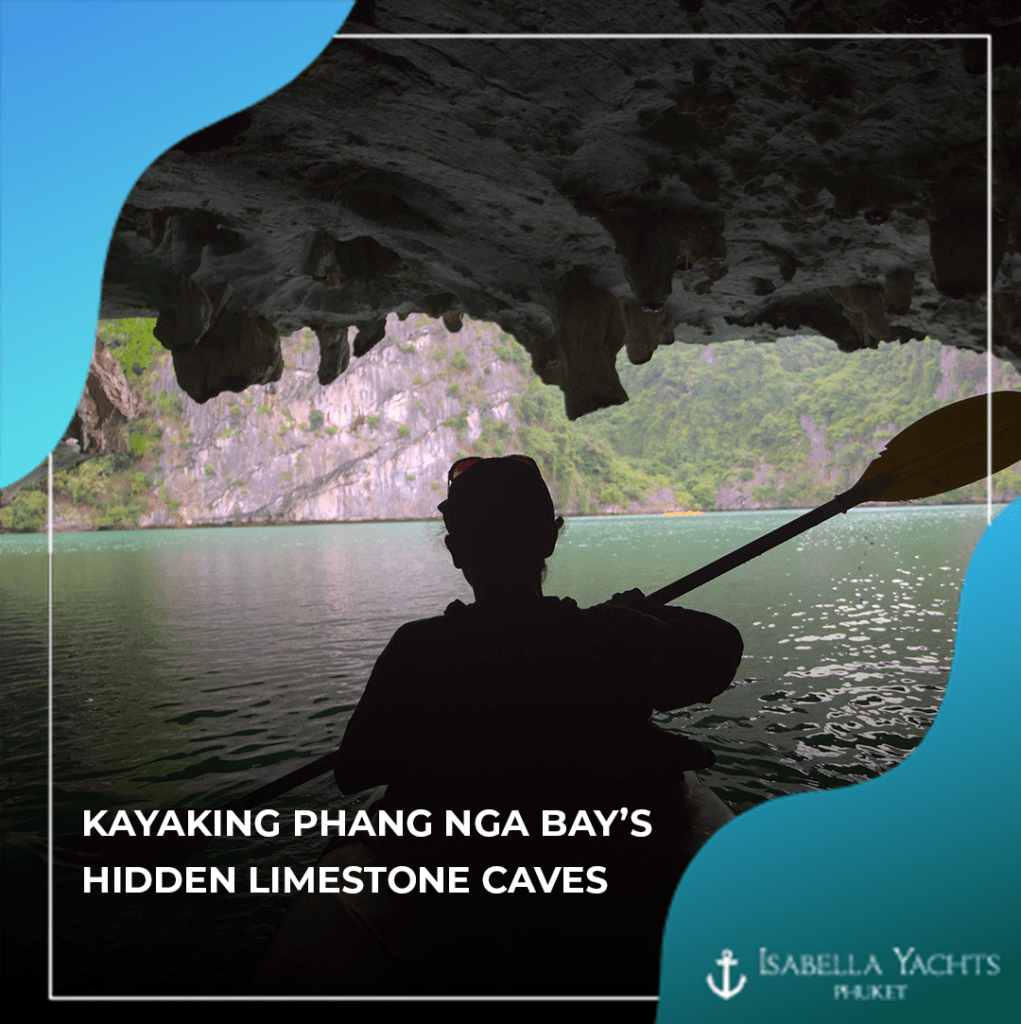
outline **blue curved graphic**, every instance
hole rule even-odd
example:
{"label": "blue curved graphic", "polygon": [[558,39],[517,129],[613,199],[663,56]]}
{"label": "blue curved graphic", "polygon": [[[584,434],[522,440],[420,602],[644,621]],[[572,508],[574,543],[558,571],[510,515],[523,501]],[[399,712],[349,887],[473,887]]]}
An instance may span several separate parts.
{"label": "blue curved graphic", "polygon": [[[962,590],[954,661],[943,706],[927,736],[903,764],[882,777],[847,789],[777,799],[739,817],[710,841],[681,880],[667,922],[662,961],[660,1024],[686,1021],[771,1022],[859,1019],[938,1022],[973,1019],[991,1023],[1016,1019],[1021,900],[1017,876],[1021,846],[1015,778],[1018,724],[1021,719],[1021,633],[1016,619],[1021,574],[1021,498],[996,517],[976,548]],[[730,988],[747,979],[741,992],[722,999],[707,982],[723,989],[722,951],[731,950]]]}
{"label": "blue curved graphic", "polygon": [[62,436],[81,396],[93,347],[103,265],[116,217],[131,187],[152,160],[184,136],[264,98],[300,73],[325,47],[354,4],[346,2],[228,3],[3,3],[2,8],[2,227],[0,273],[3,340],[0,344],[0,487],[12,483],[36,467]]}

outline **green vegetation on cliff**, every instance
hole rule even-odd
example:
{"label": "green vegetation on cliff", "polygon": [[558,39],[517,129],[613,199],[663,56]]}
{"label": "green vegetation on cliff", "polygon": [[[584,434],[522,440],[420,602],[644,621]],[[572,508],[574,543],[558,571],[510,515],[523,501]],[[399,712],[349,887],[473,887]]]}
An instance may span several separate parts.
{"label": "green vegetation on cliff", "polygon": [[525,350],[506,334],[501,334],[500,343],[494,346],[494,352],[501,361],[517,366],[522,372],[524,391],[514,400],[515,422],[498,421],[485,424],[481,434],[471,448],[472,452],[487,455],[500,455],[513,451],[527,452],[539,462],[550,485],[558,508],[571,513],[596,514],[609,508],[619,510],[632,501],[639,501],[669,485],[666,475],[639,467],[615,449],[612,443],[586,427],[586,421],[572,423],[565,416],[560,389],[546,386],[529,370],[530,359]]}
{"label": "green vegetation on cliff", "polygon": [[[472,450],[485,455],[520,449],[541,461],[560,509],[584,514],[626,508],[667,490],[678,508],[698,510],[750,507],[810,507],[849,487],[890,437],[938,407],[971,395],[985,379],[984,357],[955,351],[945,360],[942,345],[930,340],[846,354],[825,338],[784,338],[771,345],[739,341],[702,346],[675,345],[659,349],[649,363],[633,367],[621,353],[617,369],[631,401],[572,422],[567,421],[559,391],[531,377],[516,404],[517,420],[513,444],[492,428],[485,429]],[[994,492],[1007,501],[1021,493],[1021,471],[1014,467],[994,476]],[[985,481],[927,500],[931,503],[983,501]],[[504,335],[494,349],[499,358],[524,366],[529,358],[522,348]],[[1008,364],[997,365],[993,388],[1021,389],[1017,373]]]}
{"label": "green vegetation on cliff", "polygon": [[132,318],[99,322],[96,335],[120,364],[128,380],[134,384],[138,384],[146,371],[165,350],[152,334],[152,330],[156,323],[155,319]]}
{"label": "green vegetation on cliff", "polygon": [[[129,529],[138,526],[139,518],[150,509],[149,493],[153,484],[139,457],[127,454],[111,453],[90,459],[69,470],[54,473],[54,501],[58,523],[75,524],[85,529]],[[31,486],[20,490],[9,505],[0,509],[0,528],[14,532],[37,532],[46,528],[46,478]]]}
{"label": "green vegetation on cliff", "polygon": [[[160,441],[163,429],[156,419],[144,415],[118,427],[124,451],[113,452],[90,459],[69,470],[54,473],[54,502],[60,520],[87,529],[133,528],[150,508],[151,473],[155,467],[162,448]],[[96,336],[119,363],[130,385],[148,401],[154,397],[146,390],[158,359],[166,351],[151,333],[156,319],[133,318],[99,322]],[[46,528],[46,478],[16,493],[10,505],[0,508],[0,528],[16,532],[35,532]],[[183,409],[179,399],[161,393],[153,404],[155,418],[179,415]]]}
{"label": "green vegetation on cliff", "polygon": [[[948,350],[932,339],[846,354],[825,338],[783,338],[770,346],[739,341],[700,346],[675,345],[659,350],[645,366],[619,365],[620,377],[631,398],[627,404],[587,416],[581,429],[592,439],[603,439],[633,469],[670,482],[679,504],[696,509],[723,507],[804,507],[814,505],[849,487],[890,437],[936,408],[972,395],[986,378],[983,356]],[[1021,474],[1015,467],[994,477],[995,490],[1011,499],[1021,491]],[[931,501],[984,501],[985,483],[981,482]],[[998,364],[993,389],[1020,389],[1021,382],[1011,365]]]}

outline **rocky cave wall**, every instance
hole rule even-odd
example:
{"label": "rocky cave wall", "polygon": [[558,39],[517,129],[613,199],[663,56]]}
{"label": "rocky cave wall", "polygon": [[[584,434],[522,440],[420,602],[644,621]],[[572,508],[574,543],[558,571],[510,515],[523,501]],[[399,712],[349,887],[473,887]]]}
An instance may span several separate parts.
{"label": "rocky cave wall", "polygon": [[[182,141],[148,168],[128,198],[113,236],[103,284],[102,317],[158,315],[157,338],[172,351],[177,380],[195,401],[280,379],[280,337],[307,326],[319,336],[319,382],[327,384],[382,338],[388,314],[442,316],[455,331],[462,315],[498,324],[525,345],[542,380],[561,386],[570,417],[627,400],[613,366],[622,345],[634,363],[648,360],[658,345],[817,332],[847,351],[928,336],[978,351],[986,345],[986,48],[983,40],[917,39],[402,39],[394,33],[632,31],[635,15],[614,5],[568,3],[549,15],[535,2],[438,5],[383,0],[358,4],[355,17],[304,73],[268,99]],[[930,4],[878,2],[657,2],[642,5],[642,32],[993,32],[1016,43],[1020,15],[1001,2]],[[1017,46],[996,43],[994,85],[993,350],[1021,367],[1020,73]]]}

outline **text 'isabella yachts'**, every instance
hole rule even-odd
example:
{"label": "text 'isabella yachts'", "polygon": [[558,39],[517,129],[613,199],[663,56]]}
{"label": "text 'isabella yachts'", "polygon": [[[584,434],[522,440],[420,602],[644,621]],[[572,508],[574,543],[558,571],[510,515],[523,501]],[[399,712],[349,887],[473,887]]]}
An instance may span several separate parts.
{"label": "text 'isabella yachts'", "polygon": [[[403,895],[414,892],[471,893],[468,866],[410,867],[352,866],[342,868],[334,866],[307,867],[301,873],[289,867],[248,868],[248,892],[259,894],[321,893],[356,894],[363,892],[380,893],[385,885],[390,892]],[[167,866],[148,868],[137,866],[84,868],[84,893],[138,894],[148,892],[166,894],[181,891],[198,894],[236,891],[236,868],[189,866],[182,870]],[[482,871],[481,880],[484,891],[493,894],[524,892],[598,894],[606,892],[605,866],[559,866],[547,869],[521,866],[515,868],[493,865]]]}

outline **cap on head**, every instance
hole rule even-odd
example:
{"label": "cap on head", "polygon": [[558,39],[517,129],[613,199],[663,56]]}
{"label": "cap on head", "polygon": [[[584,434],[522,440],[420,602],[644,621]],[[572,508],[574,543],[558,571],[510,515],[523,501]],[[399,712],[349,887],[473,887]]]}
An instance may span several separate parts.
{"label": "cap on head", "polygon": [[526,456],[513,455],[495,458],[462,459],[454,463],[448,474],[448,498],[438,506],[450,535],[462,543],[475,547],[531,548],[547,527],[554,522],[554,507],[550,493],[535,462]]}

